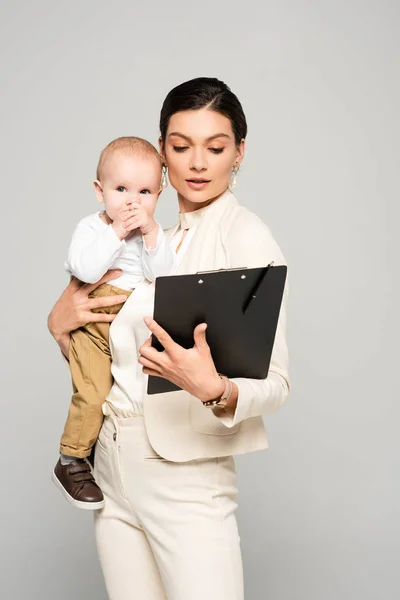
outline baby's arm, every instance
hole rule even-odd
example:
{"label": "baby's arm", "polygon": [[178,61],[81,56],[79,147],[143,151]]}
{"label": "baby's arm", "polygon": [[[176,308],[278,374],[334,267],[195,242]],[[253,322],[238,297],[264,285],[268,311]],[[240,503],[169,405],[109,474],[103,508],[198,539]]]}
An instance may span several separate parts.
{"label": "baby's arm", "polygon": [[155,247],[149,249],[146,245],[146,240],[143,238],[142,258],[141,256],[144,275],[149,281],[154,281],[156,277],[169,275],[173,270],[175,265],[176,255],[167,240],[165,234],[160,225],[158,225],[158,232]]}
{"label": "baby's arm", "polygon": [[87,283],[96,283],[112,265],[116,259],[121,253],[125,245],[124,240],[120,240],[111,225],[103,230],[97,230],[89,218],[85,218],[78,225],[73,235],[69,249],[66,267],[77,278]]}

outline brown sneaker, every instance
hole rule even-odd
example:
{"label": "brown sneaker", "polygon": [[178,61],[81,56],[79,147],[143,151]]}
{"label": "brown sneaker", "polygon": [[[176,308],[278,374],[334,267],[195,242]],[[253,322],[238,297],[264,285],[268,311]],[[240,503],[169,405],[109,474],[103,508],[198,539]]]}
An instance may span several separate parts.
{"label": "brown sneaker", "polygon": [[52,480],[55,484],[63,493],[68,501],[75,506],[82,509],[95,510],[103,508],[104,504],[104,499],[102,491],[96,483],[91,471],[90,467],[87,461],[82,459],[77,459],[73,462],[64,466],[59,459],[52,474]]}

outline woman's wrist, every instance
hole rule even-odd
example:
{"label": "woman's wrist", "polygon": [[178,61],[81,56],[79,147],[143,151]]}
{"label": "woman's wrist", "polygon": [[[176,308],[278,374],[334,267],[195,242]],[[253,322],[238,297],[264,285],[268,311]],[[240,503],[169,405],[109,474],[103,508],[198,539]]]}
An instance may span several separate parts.
{"label": "woman's wrist", "polygon": [[225,417],[227,416],[233,418],[235,414],[237,406],[238,398],[239,393],[237,385],[232,381],[232,391],[227,401],[226,400],[226,405],[222,408],[217,405],[212,408],[213,413],[218,417],[224,416]]}
{"label": "woman's wrist", "polygon": [[207,386],[204,386],[204,392],[199,399],[203,402],[207,401],[212,400],[221,396],[225,389],[225,385],[222,379],[217,375],[211,380],[210,380]]}
{"label": "woman's wrist", "polygon": [[[210,384],[207,388],[207,395],[201,398],[202,402],[216,399],[221,397],[225,390],[225,381],[218,375]],[[232,390],[227,401],[225,406],[223,410],[229,413],[234,413],[236,409],[238,398],[238,389],[237,385],[233,382],[231,382],[232,386]],[[222,411],[222,408],[217,409]]]}

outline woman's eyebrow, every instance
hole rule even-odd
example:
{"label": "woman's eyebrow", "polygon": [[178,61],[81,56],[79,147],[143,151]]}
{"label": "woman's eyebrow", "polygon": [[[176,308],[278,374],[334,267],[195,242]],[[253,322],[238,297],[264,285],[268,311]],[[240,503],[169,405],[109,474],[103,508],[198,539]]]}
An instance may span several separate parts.
{"label": "woman's eyebrow", "polygon": [[[227,135],[229,134],[223,133],[222,132],[213,135],[205,139],[208,142],[220,137],[224,137],[230,139],[231,136]],[[178,136],[188,141],[188,142],[192,142],[192,140],[190,137],[178,132],[171,132],[168,137],[173,136]]]}

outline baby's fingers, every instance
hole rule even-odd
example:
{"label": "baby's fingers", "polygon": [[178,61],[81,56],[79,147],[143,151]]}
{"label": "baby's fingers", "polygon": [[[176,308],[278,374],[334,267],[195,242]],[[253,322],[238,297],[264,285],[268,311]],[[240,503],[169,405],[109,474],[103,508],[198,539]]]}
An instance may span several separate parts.
{"label": "baby's fingers", "polygon": [[135,218],[131,220],[124,223],[124,227],[127,231],[131,231],[138,228],[139,227],[143,224],[141,219],[137,218]]}

